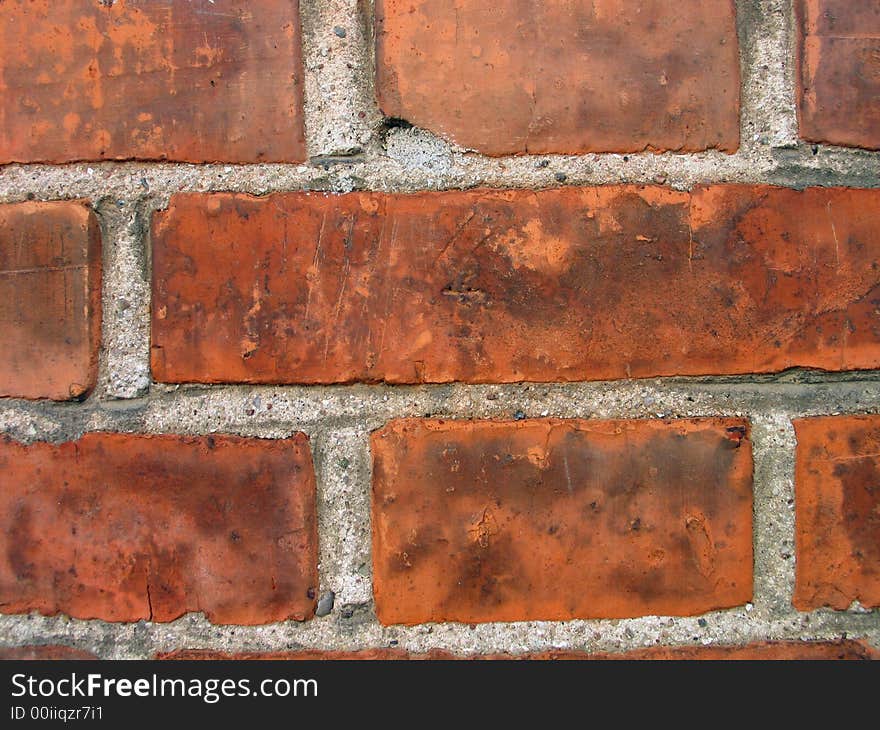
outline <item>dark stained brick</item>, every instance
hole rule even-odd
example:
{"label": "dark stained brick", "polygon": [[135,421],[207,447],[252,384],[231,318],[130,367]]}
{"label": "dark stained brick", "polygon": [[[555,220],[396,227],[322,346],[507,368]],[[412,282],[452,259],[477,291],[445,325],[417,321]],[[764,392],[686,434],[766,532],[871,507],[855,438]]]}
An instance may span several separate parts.
{"label": "dark stained brick", "polygon": [[507,422],[403,419],[373,433],[373,576],[377,616],[385,624],[622,618],[646,615],[691,615],[747,603],[752,595],[752,457],[747,424],[741,420],[645,421],[530,420]]}
{"label": "dark stained brick", "polygon": [[98,221],[89,207],[77,202],[27,202],[0,206],[0,386],[0,396],[65,400],[84,396],[94,387],[97,377],[101,330],[101,235]]}
{"label": "dark stained brick", "polygon": [[857,599],[863,607],[880,607],[880,416],[836,416],[795,420],[797,438],[796,485],[797,567],[794,603],[799,610],[808,610],[828,606],[837,609],[847,609]]}
{"label": "dark stained brick", "polygon": [[0,660],[61,660],[65,661],[74,660],[93,660],[99,658],[90,652],[63,645],[31,645],[18,647],[6,647],[0,648]]}
{"label": "dark stained brick", "polygon": [[312,617],[317,583],[315,484],[306,436],[276,441],[223,436],[144,436],[98,433],[58,445],[0,440],[0,602],[4,613],[64,613],[76,618],[116,621],[171,621],[185,613],[202,611],[215,623],[252,624]]}
{"label": "dark stained brick", "polygon": [[801,137],[810,141],[880,150],[880,105],[876,102],[880,95],[880,6],[875,2],[854,2],[850,0],[796,0],[799,24],[798,50],[799,74],[798,98]]}

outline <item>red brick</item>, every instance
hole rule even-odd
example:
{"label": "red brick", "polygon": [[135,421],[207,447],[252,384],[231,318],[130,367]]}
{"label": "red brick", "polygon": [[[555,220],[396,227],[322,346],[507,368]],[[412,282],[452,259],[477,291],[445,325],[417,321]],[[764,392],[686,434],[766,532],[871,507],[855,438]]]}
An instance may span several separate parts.
{"label": "red brick", "polygon": [[850,0],[796,0],[799,21],[798,54],[799,71],[798,102],[801,137],[810,141],[880,150],[880,106],[876,102],[880,92],[880,6],[873,2],[854,2]]}
{"label": "red brick", "polygon": [[85,205],[75,202],[29,202],[0,206],[0,351],[0,396],[65,400],[84,396],[94,387],[97,377],[101,330],[101,233],[95,214]]}
{"label": "red brick", "polygon": [[185,613],[202,611],[215,623],[252,624],[312,617],[316,584],[316,549],[315,486],[307,438],[301,434],[287,440],[272,441],[223,436],[194,437],[87,434],[77,441],[54,445],[40,442],[27,446],[6,439],[0,442],[0,553],[7,557],[0,564],[0,603],[5,613],[63,613],[82,619],[171,621]]}
{"label": "red brick", "polygon": [[880,607],[880,416],[841,416],[795,420],[797,438],[796,485],[796,584],[794,602],[799,611],[828,606],[837,609],[847,609],[856,599],[865,607]]}
{"label": "red brick", "polygon": [[291,193],[259,198],[235,194],[179,194],[153,219],[153,375],[161,382],[331,383],[384,381],[394,383],[570,381],[639,377],[777,372],[797,366],[837,371],[880,368],[880,190],[816,189],[801,191],[761,186],[711,186],[688,193],[657,187],[614,186],[544,190],[427,192],[410,195]]}
{"label": "red brick", "polygon": [[734,152],[739,144],[739,60],[734,1],[667,0],[554,0],[525,4],[511,0],[487,3],[483,0],[375,0],[377,88],[380,106],[387,116],[400,117],[463,145],[489,155],[642,151],[646,149],[691,151],[713,148]]}
{"label": "red brick", "polygon": [[654,647],[619,653],[593,653],[559,650],[519,655],[492,654],[461,657],[437,649],[426,653],[413,653],[392,649],[373,649],[348,652],[338,651],[307,650],[279,652],[224,653],[207,650],[181,650],[157,655],[157,659],[170,660],[284,660],[301,661],[324,660],[452,660],[456,659],[491,660],[732,660],[880,660],[880,652],[862,642],[849,640],[833,642],[764,642],[741,646],[694,646]]}
{"label": "red brick", "polygon": [[688,615],[744,604],[752,597],[752,461],[747,422],[733,419],[682,421],[625,421],[543,420],[504,422],[476,422],[407,419],[395,421],[373,435],[373,574],[377,616],[384,625],[450,621],[469,622],[631,617],[651,614]]}
{"label": "red brick", "polygon": [[0,162],[21,162],[120,159],[165,159],[196,162],[301,161],[306,157],[302,116],[302,79],[298,3],[269,0],[96,0],[9,0],[0,5],[0,137]]}
{"label": "red brick", "polygon": [[0,648],[0,660],[90,660],[99,659],[93,653],[62,645],[44,645],[40,646],[7,647]]}

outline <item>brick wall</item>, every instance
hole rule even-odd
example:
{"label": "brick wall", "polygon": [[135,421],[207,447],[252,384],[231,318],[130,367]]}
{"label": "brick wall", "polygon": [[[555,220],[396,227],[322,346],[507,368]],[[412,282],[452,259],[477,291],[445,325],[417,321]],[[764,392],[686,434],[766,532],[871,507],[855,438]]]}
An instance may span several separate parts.
{"label": "brick wall", "polygon": [[869,658],[880,648],[880,110],[880,12],[867,3],[820,0],[517,2],[362,0],[7,0],[0,9],[0,645],[4,657],[539,658]]}

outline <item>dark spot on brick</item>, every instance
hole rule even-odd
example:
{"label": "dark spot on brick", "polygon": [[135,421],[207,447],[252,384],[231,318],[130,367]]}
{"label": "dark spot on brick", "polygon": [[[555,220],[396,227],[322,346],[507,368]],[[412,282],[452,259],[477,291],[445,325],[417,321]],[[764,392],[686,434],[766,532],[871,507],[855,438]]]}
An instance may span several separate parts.
{"label": "dark spot on brick", "polygon": [[852,544],[858,547],[852,552],[862,569],[869,574],[880,573],[880,471],[876,457],[867,456],[838,463],[834,466],[833,475],[841,481],[843,492],[843,519]]}

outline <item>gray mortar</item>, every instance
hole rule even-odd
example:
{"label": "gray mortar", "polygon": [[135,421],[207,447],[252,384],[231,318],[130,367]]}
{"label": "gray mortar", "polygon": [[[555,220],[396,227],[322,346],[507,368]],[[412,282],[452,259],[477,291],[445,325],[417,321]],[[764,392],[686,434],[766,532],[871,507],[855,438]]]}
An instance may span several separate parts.
{"label": "gray mortar", "polygon": [[322,591],[332,591],[335,595],[335,610],[370,603],[372,596],[371,578],[370,519],[370,494],[368,476],[370,472],[368,439],[363,430],[349,427],[317,432],[310,440],[320,487],[318,492],[319,564]]}
{"label": "gray mortar", "polygon": [[150,384],[149,353],[149,332],[150,288],[145,240],[149,217],[142,200],[129,201],[106,197],[98,200],[95,207],[102,223],[103,277],[102,315],[103,319],[101,360],[96,396],[103,398],[133,398],[146,394]]}
{"label": "gray mortar", "polygon": [[754,500],[753,517],[755,564],[755,589],[753,601],[757,609],[767,617],[784,617],[790,610],[794,587],[795,550],[794,545],[795,524],[794,509],[794,456],[796,444],[794,429],[788,415],[778,412],[753,416],[751,436],[754,444]]}
{"label": "gray mortar", "polygon": [[792,0],[739,0],[736,4],[741,56],[741,72],[743,83],[741,119],[741,148],[759,157],[765,148],[786,148],[797,147],[798,139],[795,94],[795,38]]}
{"label": "gray mortar", "polygon": [[362,0],[324,0],[320,2],[300,2],[303,32],[303,50],[305,70],[305,112],[307,145],[312,159],[359,154],[372,143],[375,129],[383,120],[374,100],[367,18],[361,10]]}
{"label": "gray mortar", "polygon": [[[487,157],[452,145],[424,129],[386,127],[373,97],[369,0],[301,0],[304,54],[305,122],[310,164],[210,165],[130,162],[0,166],[0,202],[85,198],[95,206],[104,234],[103,341],[98,389],[82,404],[0,399],[0,432],[25,442],[70,440],[92,431],[147,433],[227,433],[279,439],[301,430],[309,435],[318,486],[320,591],[337,595],[332,614],[303,623],[287,622],[254,627],[212,625],[197,613],[167,624],[121,624],[29,614],[0,616],[0,645],[66,643],[108,658],[147,658],[158,652],[190,647],[232,651],[267,651],[303,648],[348,649],[395,646],[415,652],[436,648],[461,654],[562,649],[616,651],[655,645],[737,644],[760,640],[861,638],[880,648],[880,610],[794,612],[791,603],[794,571],[793,462],[795,417],[847,413],[880,413],[880,371],[834,374],[799,369],[774,376],[671,378],[564,384],[283,387],[164,385],[149,382],[149,217],[178,191],[235,191],[259,195],[308,189],[341,192],[362,189],[396,192],[494,187],[555,188],[561,172],[567,185],[664,184],[683,191],[702,184],[730,182],[763,183],[802,188],[812,185],[878,187],[880,154],[798,142],[796,133],[793,13],[790,0],[737,0],[742,77],[741,148],[737,153]],[[527,417],[632,418],[743,416],[751,420],[754,460],[755,585],[752,605],[697,617],[651,617],[617,620],[383,627],[375,619],[371,591],[369,432],[396,417],[511,418],[519,411]]]}

